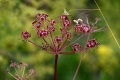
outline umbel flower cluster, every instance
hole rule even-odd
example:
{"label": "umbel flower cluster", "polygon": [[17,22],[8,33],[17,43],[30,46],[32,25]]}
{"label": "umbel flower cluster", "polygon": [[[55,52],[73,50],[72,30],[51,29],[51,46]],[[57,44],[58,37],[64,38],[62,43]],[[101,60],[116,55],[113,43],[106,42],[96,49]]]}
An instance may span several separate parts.
{"label": "umbel flower cluster", "polygon": [[[60,15],[58,18],[59,19],[49,19],[48,14],[43,13],[39,13],[37,14],[35,19],[32,23],[33,26],[36,31],[36,35],[42,39],[39,39],[43,41],[42,44],[37,44],[29,39],[32,36],[30,32],[26,31],[24,31],[20,34],[22,34],[22,39],[33,44],[34,45],[46,51],[51,54],[55,54],[55,58],[54,75],[54,80],[56,80],[56,75],[57,65],[58,55],[61,54],[73,54],[77,52],[83,53],[88,49],[90,49],[95,47],[99,45],[99,43],[96,38],[90,39],[90,35],[96,33],[94,32],[102,31],[105,29],[103,28],[97,28],[97,22],[101,19],[97,18],[96,19],[94,23],[89,23],[88,17],[86,17],[85,22],[81,19],[80,18],[76,20],[70,20],[70,16],[65,14]],[[87,36],[87,38],[84,42],[85,45],[84,46],[79,43],[81,38],[85,37]],[[72,49],[70,50],[64,51],[69,47]],[[56,32],[60,32],[59,35],[56,35],[55,31]],[[76,37],[75,35],[77,35],[77,39]],[[59,24],[60,28],[58,26]]]}
{"label": "umbel flower cluster", "polygon": [[[79,43],[75,43],[81,38],[85,35],[89,35],[89,36],[95,32],[96,32],[100,29],[97,29],[96,24],[98,20],[98,18],[94,24],[93,22],[91,27],[89,23],[88,24],[82,23],[84,22],[80,19],[76,20],[73,20],[74,23],[75,21],[75,26],[71,26],[72,21],[69,18],[69,15],[67,15],[63,14],[59,16],[59,21],[58,21],[54,19],[47,19],[48,15],[49,14],[39,13],[36,15],[36,19],[32,22],[32,24],[36,30],[37,37],[38,35],[42,40],[43,38],[43,44],[41,45],[39,45],[29,40],[30,36],[31,38],[31,33],[27,32],[28,31],[23,31],[22,33],[22,37],[24,40],[29,42],[41,48],[50,53],[57,54],[68,54],[65,52],[61,50],[63,50],[68,47],[68,46],[73,45],[72,50],[70,51],[66,51],[70,53],[85,51],[86,49],[93,48],[99,45],[99,44],[95,38],[91,39],[88,39],[86,43],[85,48],[83,48]],[[74,29],[74,33],[78,34],[79,35],[77,39],[73,41],[72,39],[71,41],[71,37],[74,36],[69,30],[71,29]],[[56,24],[59,24],[60,23],[61,28],[58,30],[60,30],[60,34],[56,36],[54,32],[57,31],[57,27]],[[47,41],[48,40],[50,41]]]}
{"label": "umbel flower cluster", "polygon": [[[11,61],[9,68],[5,71],[12,76],[15,80],[30,80],[34,79],[37,75],[34,69],[29,69],[27,73],[26,70],[25,70],[28,65],[25,63],[21,63],[23,62],[18,63]],[[12,71],[9,70],[13,70],[10,68],[13,68],[15,72],[13,74]],[[7,79],[6,78],[6,80],[7,80]]]}

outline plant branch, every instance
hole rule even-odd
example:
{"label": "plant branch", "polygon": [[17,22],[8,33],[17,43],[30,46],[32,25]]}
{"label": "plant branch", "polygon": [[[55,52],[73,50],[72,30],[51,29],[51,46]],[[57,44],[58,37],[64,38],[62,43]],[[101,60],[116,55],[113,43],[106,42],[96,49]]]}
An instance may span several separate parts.
{"label": "plant branch", "polygon": [[85,46],[83,53],[82,51],[82,56],[79,62],[78,66],[74,75],[73,80],[75,80],[76,77],[80,68],[84,55],[85,49],[86,49],[86,45],[90,37],[90,34],[88,34],[88,35]]}
{"label": "plant branch", "polygon": [[64,49],[68,47],[72,44],[79,40],[79,39],[83,37],[84,34],[79,37],[74,41],[70,43],[66,46],[61,49]]}
{"label": "plant branch", "polygon": [[76,77],[78,73],[80,67],[83,59],[84,53],[82,53],[82,56],[79,62],[78,66],[74,75],[73,80],[75,80]]}

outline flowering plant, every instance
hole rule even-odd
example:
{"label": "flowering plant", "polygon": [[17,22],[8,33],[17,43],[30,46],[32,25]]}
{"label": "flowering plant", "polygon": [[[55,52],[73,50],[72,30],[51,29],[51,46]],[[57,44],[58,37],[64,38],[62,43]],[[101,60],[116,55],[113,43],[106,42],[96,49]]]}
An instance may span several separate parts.
{"label": "flowering plant", "polygon": [[[43,41],[41,45],[38,45],[38,44],[34,42],[29,39],[31,37],[31,33],[27,32],[29,31],[24,31],[20,34],[22,34],[22,39],[25,41],[29,42],[38,47],[42,49],[51,54],[54,54],[55,56],[54,74],[54,80],[56,80],[57,68],[58,56],[61,54],[73,54],[77,52],[78,52],[82,53],[82,57],[83,57],[85,51],[91,48],[93,48],[99,45],[99,44],[96,38],[90,39],[91,34],[94,34],[95,32],[102,31],[105,29],[103,28],[97,28],[97,22],[101,19],[97,18],[96,19],[94,23],[89,23],[88,17],[85,18],[85,21],[79,18],[79,19],[71,21],[70,18],[69,14],[63,14],[58,17],[59,20],[55,19],[48,19],[48,14],[42,13],[38,13],[37,15],[36,13],[36,18],[32,23],[32,24],[36,31],[37,36],[41,38],[42,42]],[[85,42],[83,43],[85,44],[84,46],[79,43],[78,43],[82,37],[87,36],[87,38]],[[80,65],[82,61],[82,59],[81,57],[78,67],[74,76],[73,80],[75,80],[77,73],[79,69]],[[55,32],[58,31],[57,25],[59,25],[60,26],[59,31],[60,31],[59,35],[55,35]],[[72,44],[71,50],[67,50],[65,49],[71,46]],[[74,34],[77,35],[77,38],[74,38]],[[70,31],[71,29],[75,32]],[[73,23],[74,25],[74,26],[72,25]]]}
{"label": "flowering plant", "polygon": [[[34,76],[35,78],[37,74],[36,73],[34,69],[29,69],[27,73],[26,72],[25,70],[28,65],[25,63],[20,62],[19,64],[15,62],[11,61],[10,67],[5,71],[12,76],[15,80],[30,80],[34,78]],[[11,68],[13,68],[15,72],[13,75],[10,71]]]}

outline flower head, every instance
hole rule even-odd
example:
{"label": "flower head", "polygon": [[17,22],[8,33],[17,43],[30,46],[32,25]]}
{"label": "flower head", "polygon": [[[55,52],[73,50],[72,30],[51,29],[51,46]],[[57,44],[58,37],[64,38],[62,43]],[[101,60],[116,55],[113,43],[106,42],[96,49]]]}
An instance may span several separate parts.
{"label": "flower head", "polygon": [[[35,75],[36,74],[34,69],[29,69],[28,71],[30,72],[26,72],[25,70],[27,66],[27,64],[22,62],[21,61],[18,65],[16,62],[12,62],[12,60],[10,66],[7,70],[8,75],[9,74],[14,78],[16,79],[14,80],[30,80],[32,78],[30,76],[34,77]],[[13,75],[10,70],[12,68],[13,68],[15,72],[14,73]],[[21,73],[17,72],[20,70],[21,70]],[[22,69],[23,69],[23,70],[22,71]]]}
{"label": "flower head", "polygon": [[[48,19],[48,14],[42,13],[38,13],[37,15],[36,13],[36,18],[32,23],[32,24],[34,27],[38,36],[41,38],[42,38],[43,41],[41,45],[39,45],[27,39],[32,36],[31,35],[30,33],[26,31],[22,32],[22,37],[29,42],[45,50],[50,53],[59,54],[65,54],[63,50],[64,50],[71,45],[73,45],[73,50],[69,51],[69,53],[73,53],[73,51],[76,52],[81,52],[86,50],[90,48],[92,48],[98,45],[98,41],[97,43],[96,39],[88,39],[88,40],[87,43],[85,39],[85,43],[84,41],[86,47],[85,48],[81,46],[78,41],[85,35],[89,37],[92,34],[98,30],[96,27],[96,25],[99,20],[100,19],[96,19],[95,23],[89,24],[88,18],[87,17],[85,24],[82,19],[79,18],[78,20],[73,20],[76,24],[72,26],[71,25],[72,23],[70,19],[69,20],[69,15],[67,15],[63,14],[59,16],[59,20],[53,19]],[[75,34],[72,32],[70,31],[74,31],[77,34],[79,34],[77,38],[74,37]],[[60,28],[55,27],[58,25],[59,25],[60,23]],[[55,33],[56,31],[61,33],[57,34]],[[77,41],[78,43],[76,43]],[[72,29],[74,30],[71,30]],[[57,31],[58,30],[60,31]]]}
{"label": "flower head", "polygon": [[88,47],[86,48],[94,48],[94,47],[99,45],[99,43],[95,40],[97,39],[92,39],[88,41],[86,46]]}

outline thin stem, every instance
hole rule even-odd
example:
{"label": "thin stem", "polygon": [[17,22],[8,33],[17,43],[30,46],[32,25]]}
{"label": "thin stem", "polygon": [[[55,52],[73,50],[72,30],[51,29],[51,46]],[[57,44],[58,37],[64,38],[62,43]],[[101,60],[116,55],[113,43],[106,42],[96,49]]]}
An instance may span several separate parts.
{"label": "thin stem", "polygon": [[82,35],[74,41],[70,43],[66,46],[61,49],[64,49],[68,47],[72,44],[79,40],[79,39],[83,37],[84,34]]}
{"label": "thin stem", "polygon": [[17,80],[18,79],[9,72],[7,73],[10,75]]}
{"label": "thin stem", "polygon": [[38,47],[42,48],[42,47],[33,42],[29,40],[26,40],[29,42]]}
{"label": "thin stem", "polygon": [[56,79],[57,75],[57,66],[58,58],[58,54],[55,55],[55,59],[54,70],[54,80],[58,80]]}
{"label": "thin stem", "polygon": [[[46,44],[48,44],[44,37],[43,36],[43,40],[44,40]],[[51,46],[50,44],[50,48],[54,50]]]}
{"label": "thin stem", "polygon": [[80,68],[81,64],[83,59],[84,53],[82,53],[82,56],[79,62],[78,66],[74,75],[73,80],[75,80],[76,77]]}
{"label": "thin stem", "polygon": [[51,47],[53,47],[55,46],[51,44],[53,43],[51,36],[52,35],[48,35],[49,41],[50,39]]}
{"label": "thin stem", "polygon": [[[42,48],[43,49],[42,47],[29,40],[26,40],[29,42],[38,47]],[[50,51],[49,51],[46,49],[44,50],[50,53],[55,53]]]}
{"label": "thin stem", "polygon": [[24,76],[25,68],[24,66],[23,70],[22,77]]}
{"label": "thin stem", "polygon": [[61,50],[63,48],[67,41],[67,39],[66,39],[59,50]]}
{"label": "thin stem", "polygon": [[15,71],[17,74],[18,76],[18,72],[16,68],[14,66]]}
{"label": "thin stem", "polygon": [[32,74],[31,72],[26,78],[29,78]]}
{"label": "thin stem", "polygon": [[54,46],[56,52],[56,46],[53,39],[52,33],[50,31],[50,37],[51,35],[52,42]]}
{"label": "thin stem", "polygon": [[100,10],[98,9],[76,9],[68,11],[69,12],[79,10],[92,10],[90,11]]}
{"label": "thin stem", "polygon": [[74,75],[73,80],[75,80],[76,77],[80,68],[84,55],[85,49],[86,49],[86,45],[90,37],[89,33],[85,44],[84,52],[82,53],[82,57],[80,59],[78,66]]}
{"label": "thin stem", "polygon": [[93,1],[96,3],[96,4],[101,14],[107,25],[113,37],[119,48],[120,48],[120,46],[117,40],[110,27],[108,23],[107,22],[107,21],[104,16],[101,10],[96,1],[96,0]]}
{"label": "thin stem", "polygon": [[61,51],[63,52],[59,52],[59,54],[71,54],[75,52],[73,51]]}
{"label": "thin stem", "polygon": [[53,52],[47,49],[48,50],[44,50],[47,52],[51,54],[55,54],[55,52]]}

